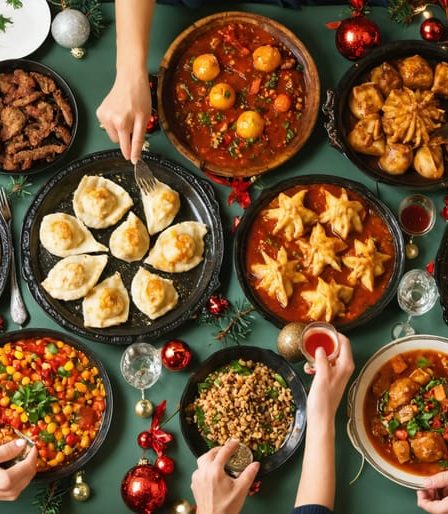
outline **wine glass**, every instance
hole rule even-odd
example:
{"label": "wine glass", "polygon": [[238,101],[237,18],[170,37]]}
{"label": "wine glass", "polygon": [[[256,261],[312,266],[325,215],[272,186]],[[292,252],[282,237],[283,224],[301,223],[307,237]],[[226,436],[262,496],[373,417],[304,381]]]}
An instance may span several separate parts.
{"label": "wine glass", "polygon": [[438,297],[438,292],[436,283],[434,277],[425,270],[414,269],[408,272],[401,278],[397,292],[397,297],[400,308],[409,315],[405,322],[399,322],[392,327],[392,337],[397,338],[415,334],[415,330],[411,325],[411,319],[415,316],[420,316],[426,313],[432,309]]}
{"label": "wine glass", "polygon": [[152,405],[150,401],[145,399],[144,391],[154,385],[160,377],[162,365],[160,353],[155,347],[148,343],[141,342],[130,345],[124,352],[121,359],[120,367],[122,375],[127,382],[132,386],[141,391],[141,398],[137,403],[135,407],[136,414],[142,417],[149,417],[152,413]]}

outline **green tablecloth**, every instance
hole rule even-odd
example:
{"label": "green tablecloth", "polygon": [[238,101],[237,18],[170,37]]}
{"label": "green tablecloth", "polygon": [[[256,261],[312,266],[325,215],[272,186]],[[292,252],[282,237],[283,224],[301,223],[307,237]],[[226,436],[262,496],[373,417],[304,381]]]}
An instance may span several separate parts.
{"label": "green tablecloth", "polygon": [[[136,442],[137,435],[148,426],[148,421],[135,417],[133,409],[139,393],[126,384],[120,375],[119,364],[123,349],[86,341],[104,363],[111,379],[114,395],[114,413],[111,427],[105,443],[86,468],[86,475],[93,492],[91,499],[83,504],[68,499],[64,504],[62,513],[117,513],[128,511],[120,497],[120,483],[127,470],[135,465],[142,452]],[[68,81],[78,98],[80,115],[78,136],[69,158],[74,159],[95,151],[111,148],[111,144],[98,125],[95,115],[96,108],[112,84],[115,64],[115,32],[112,22],[104,35],[89,48],[87,57],[80,61],[73,59],[68,51],[58,46],[50,39],[31,57],[52,67]],[[348,514],[378,514],[386,512],[401,514],[417,512],[415,493],[388,481],[367,465],[355,485],[348,485],[359,469],[360,459],[345,434],[345,405],[341,405],[337,423],[337,491],[336,512]],[[334,32],[324,27],[326,22],[341,19],[346,16],[345,7],[308,7],[296,11],[273,7],[242,4],[241,8],[271,17],[294,31],[309,49],[317,64],[321,78],[322,90],[335,85],[350,63],[338,54],[334,44]],[[271,185],[282,179],[308,173],[326,173],[350,178],[362,182],[375,191],[375,183],[367,178],[348,161],[329,146],[320,118],[312,136],[302,151],[286,165],[263,178],[265,185]],[[277,512],[288,513],[293,505],[303,452],[301,448],[286,466],[262,481],[261,492],[248,500],[244,510],[246,514]],[[152,36],[149,69],[155,72],[166,49],[176,35],[197,19],[211,13],[210,9],[194,10],[157,6]],[[350,334],[358,372],[368,357],[381,346],[390,341],[390,325],[404,318],[395,301],[378,318]],[[169,493],[167,505],[179,498],[193,500],[190,488],[190,477],[196,462],[181,437],[177,416],[166,428],[176,435],[168,454],[176,460],[177,470],[168,479]],[[233,270],[230,228],[233,216],[241,213],[239,207],[226,205],[227,189],[216,186],[222,209],[222,221],[227,235],[222,277],[223,291],[232,301],[240,299],[243,295]],[[196,355],[192,368],[222,346],[212,338],[213,330],[209,327],[188,323],[171,335],[189,342]],[[169,413],[174,410],[188,377],[188,371],[176,374],[164,371],[161,378],[148,394],[155,403],[167,398]],[[418,38],[419,19],[411,27],[403,28],[391,22],[385,9],[375,8],[370,16],[381,26],[384,41]],[[411,263],[411,267],[422,267],[435,257],[445,222],[439,215],[434,230],[421,240],[421,257]],[[248,343],[274,349],[278,330],[257,315]],[[429,314],[415,320],[415,327],[421,333],[448,335],[448,329],[442,320],[441,310],[438,304]],[[37,510],[30,505],[37,487],[33,483],[15,503],[1,503],[1,513],[30,513]],[[26,303],[31,313],[30,327],[59,328],[38,306],[22,283]],[[153,150],[192,168],[174,149],[162,133],[156,133],[151,140]],[[380,185],[380,197],[395,211],[406,190]],[[18,244],[23,215],[32,198],[14,199],[14,233]],[[17,328],[8,319],[9,303],[7,290],[0,304],[0,313],[6,317],[9,330]],[[49,177],[45,175],[32,178],[34,193]],[[443,192],[431,194],[439,212],[443,204]],[[109,18],[113,19],[113,5],[103,7]],[[0,176],[0,185],[8,185],[9,178]],[[436,7],[433,15],[443,15]],[[153,342],[159,347],[165,339]]]}

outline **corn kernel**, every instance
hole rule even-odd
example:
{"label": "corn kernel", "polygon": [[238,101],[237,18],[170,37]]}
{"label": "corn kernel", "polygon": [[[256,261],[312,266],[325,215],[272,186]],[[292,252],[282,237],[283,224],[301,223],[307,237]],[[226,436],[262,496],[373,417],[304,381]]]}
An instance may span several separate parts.
{"label": "corn kernel", "polygon": [[50,422],[47,427],[47,431],[49,434],[53,434],[56,431],[57,427],[56,423],[52,422]]}
{"label": "corn kernel", "polygon": [[15,371],[13,374],[12,378],[14,382],[18,382],[21,381],[22,377],[22,373],[18,372],[20,371]]}
{"label": "corn kernel", "polygon": [[24,412],[20,415],[20,419],[22,423],[24,423],[28,422],[28,415]]}
{"label": "corn kernel", "polygon": [[46,415],[44,418],[44,420],[46,423],[50,423],[52,420],[52,419],[50,415]]}
{"label": "corn kernel", "polygon": [[51,459],[53,460],[48,461],[48,465],[51,467],[55,467],[58,466],[59,462],[55,459]]}
{"label": "corn kernel", "polygon": [[84,380],[88,380],[90,377],[90,371],[88,370],[84,370],[83,372],[82,370],[81,376]]}
{"label": "corn kernel", "polygon": [[90,444],[90,439],[88,435],[84,436],[83,435],[80,443],[80,447],[83,448],[87,448]]}
{"label": "corn kernel", "polygon": [[15,410],[17,414],[22,414],[24,412],[24,408],[22,407],[16,406]]}
{"label": "corn kernel", "polygon": [[10,398],[7,396],[5,396],[0,399],[0,406],[3,407],[7,407],[10,403]]}
{"label": "corn kernel", "polygon": [[55,390],[56,392],[60,392],[64,391],[64,386],[62,384],[59,384],[55,385]]}
{"label": "corn kernel", "polygon": [[17,350],[14,353],[14,357],[19,360],[23,358],[23,353],[21,351]]}
{"label": "corn kernel", "polygon": [[15,372],[15,368],[12,366],[6,366],[6,371],[8,374],[9,375],[13,375]]}
{"label": "corn kernel", "polygon": [[66,371],[70,371],[74,369],[74,365],[73,361],[69,360],[64,364],[64,368]]}
{"label": "corn kernel", "polygon": [[52,406],[52,410],[53,414],[57,414],[61,412],[61,408],[59,404],[58,403],[54,403]]}
{"label": "corn kernel", "polygon": [[87,391],[87,387],[84,383],[78,382],[75,384],[75,388],[81,393],[86,393]]}
{"label": "corn kernel", "polygon": [[71,427],[70,428],[70,429],[72,433],[77,433],[75,432],[79,429],[79,425],[75,423],[72,423]]}
{"label": "corn kernel", "polygon": [[62,430],[62,434],[65,436],[67,436],[71,431],[69,427],[63,427]]}
{"label": "corn kernel", "polygon": [[73,409],[71,405],[68,404],[63,407],[62,411],[64,415],[69,416],[73,411]]}
{"label": "corn kernel", "polygon": [[65,454],[61,451],[59,451],[56,456],[55,459],[59,464],[63,462],[65,459]]}
{"label": "corn kernel", "polygon": [[59,441],[64,438],[62,431],[62,429],[57,429],[54,434],[55,439],[58,441]]}
{"label": "corn kernel", "polygon": [[24,376],[21,381],[21,384],[24,386],[28,385],[31,381],[31,380],[28,376]]}
{"label": "corn kernel", "polygon": [[48,443],[48,448],[50,451],[54,451],[55,450],[55,446],[53,442],[49,442],[51,443]]}
{"label": "corn kernel", "polygon": [[63,451],[66,456],[68,456],[72,454],[73,453],[73,449],[69,445],[65,445],[65,446]]}
{"label": "corn kernel", "polygon": [[63,349],[64,343],[61,341],[57,341],[56,346],[57,344],[57,347],[61,349],[62,347]]}

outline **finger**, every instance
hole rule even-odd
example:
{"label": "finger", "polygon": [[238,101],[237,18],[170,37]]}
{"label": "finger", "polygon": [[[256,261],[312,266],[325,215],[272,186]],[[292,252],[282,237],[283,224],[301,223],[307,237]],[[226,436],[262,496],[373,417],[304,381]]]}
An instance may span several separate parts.
{"label": "finger", "polygon": [[253,483],[259,470],[260,466],[260,462],[254,462],[247,466],[241,474],[236,480],[240,486],[248,491]]}
{"label": "finger", "polygon": [[132,135],[131,160],[132,164],[136,164],[136,162],[140,159],[143,145],[144,141],[144,136],[146,127],[146,123],[142,117],[138,117],[135,121]]}
{"label": "finger", "polygon": [[336,360],[336,364],[337,368],[343,370],[344,374],[347,374],[347,381],[353,372],[355,367],[354,364],[352,350],[351,346],[350,341],[347,337],[340,333],[338,333],[338,337],[340,344],[340,351],[338,359]]}
{"label": "finger", "polygon": [[36,447],[33,447],[25,459],[22,461],[9,468],[8,473],[12,482],[15,486],[15,490],[21,491],[27,486],[32,479],[36,473],[37,469],[37,451]]}
{"label": "finger", "polygon": [[418,506],[426,511],[431,514],[446,514],[448,507],[448,498],[441,500],[430,500],[418,495],[417,492],[417,502]]}
{"label": "finger", "polygon": [[225,465],[233,454],[239,445],[239,441],[235,439],[229,439],[217,454],[214,462],[220,467],[224,468]]}
{"label": "finger", "polygon": [[25,447],[26,443],[25,439],[16,439],[0,446],[0,462],[6,462],[11,460],[16,457],[21,453],[22,453]]}
{"label": "finger", "polygon": [[417,498],[419,498],[429,500],[434,500],[435,498],[435,490],[433,489],[425,489],[421,490],[418,490],[417,493]]}
{"label": "finger", "polygon": [[108,136],[114,144],[115,143],[119,143],[119,138],[117,130],[111,125],[103,125],[103,127],[105,130]]}
{"label": "finger", "polygon": [[197,460],[197,464],[198,468],[209,464],[214,461],[215,458],[217,454],[221,448],[220,446],[213,448],[204,454],[200,456]]}
{"label": "finger", "polygon": [[328,378],[329,370],[329,364],[325,350],[321,347],[317,347],[315,354],[315,362],[314,366],[316,370],[316,376],[317,376],[325,380]]}
{"label": "finger", "polygon": [[122,129],[118,130],[118,136],[119,140],[120,148],[124,157],[126,160],[130,160],[131,154],[131,134],[130,130],[125,129]]}
{"label": "finger", "polygon": [[443,488],[447,486],[448,486],[448,471],[444,471],[425,479],[424,484],[426,489],[434,488],[438,489],[439,488]]}

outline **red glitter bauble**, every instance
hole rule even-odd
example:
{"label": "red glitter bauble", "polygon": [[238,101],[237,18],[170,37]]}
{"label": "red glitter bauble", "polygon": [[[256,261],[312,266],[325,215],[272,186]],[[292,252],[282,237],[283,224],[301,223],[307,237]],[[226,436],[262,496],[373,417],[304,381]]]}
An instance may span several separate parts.
{"label": "red glitter bauble", "polygon": [[446,33],[446,29],[443,23],[439,19],[432,17],[422,22],[420,29],[420,34],[422,38],[427,41],[434,42],[439,42],[444,38]]}
{"label": "red glitter bauble", "polygon": [[141,459],[138,465],[129,470],[122,481],[121,488],[121,493],[123,500],[128,507],[135,512],[143,514],[150,514],[155,509],[163,505],[166,497],[167,487],[164,477],[151,465],[149,465],[147,459]]}
{"label": "red glitter bauble", "polygon": [[371,50],[379,45],[381,41],[381,36],[379,27],[372,21],[368,19],[364,16],[360,15],[349,18],[342,21],[336,32],[336,47],[341,54],[348,59],[355,60],[362,58]]}
{"label": "red glitter bauble", "polygon": [[145,449],[151,448],[152,444],[152,437],[149,431],[143,431],[138,435],[137,440],[138,445],[142,448]]}
{"label": "red glitter bauble", "polygon": [[161,353],[161,357],[163,366],[172,371],[179,371],[185,369],[191,361],[192,355],[191,350],[187,344],[180,340],[171,340],[165,344],[162,348]]}
{"label": "red glitter bauble", "polygon": [[164,475],[169,475],[173,473],[175,468],[175,463],[173,459],[165,455],[161,455],[161,456],[157,458],[154,464],[158,471]]}
{"label": "red glitter bauble", "polygon": [[218,295],[213,295],[207,300],[206,307],[207,311],[214,316],[220,317],[230,306],[230,302],[225,297]]}

